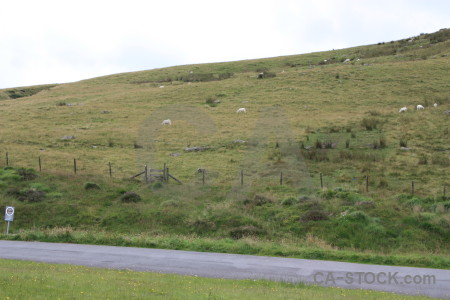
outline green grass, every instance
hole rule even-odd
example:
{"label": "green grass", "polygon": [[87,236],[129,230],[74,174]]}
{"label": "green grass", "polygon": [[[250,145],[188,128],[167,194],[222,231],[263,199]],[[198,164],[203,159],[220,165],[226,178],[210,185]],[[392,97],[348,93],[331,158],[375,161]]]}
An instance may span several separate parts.
{"label": "green grass", "polygon": [[315,286],[258,280],[238,280],[216,279],[176,275],[141,272],[134,272],[126,270],[112,270],[79,266],[49,264],[21,261],[0,260],[0,280],[1,284],[0,299],[10,300],[17,299],[152,299],[156,298],[167,299],[363,299],[431,299],[426,297],[399,295],[383,292],[363,290],[353,290],[338,288],[328,288]]}
{"label": "green grass", "polygon": [[[450,242],[449,187],[450,143],[448,115],[442,113],[450,109],[449,85],[450,51],[449,29],[414,39],[317,53],[247,61],[181,66],[131,73],[118,74],[44,88],[38,93],[31,93],[32,88],[15,88],[31,94],[11,100],[8,90],[0,90],[1,108],[0,166],[5,168],[7,151],[9,163],[14,169],[0,169],[0,206],[12,205],[16,207],[16,218],[11,229],[14,234],[58,228],[95,232],[102,231],[124,237],[146,233],[158,236],[221,240],[248,238],[275,244],[285,240],[308,247],[306,240],[315,241],[314,248],[380,255],[414,255],[426,259],[418,265],[447,268]],[[160,170],[165,162],[183,184],[169,183],[158,187],[126,178],[143,171],[144,165]],[[23,178],[19,167],[38,169],[39,157],[42,169],[37,178]],[[139,200],[126,203],[121,197],[127,192],[136,192]],[[206,146],[208,150],[201,152],[185,152],[185,147]],[[199,168],[206,169],[206,183],[203,187]],[[438,256],[443,263],[427,262],[426,257]],[[260,71],[272,74],[270,78],[256,78]],[[172,119],[172,126],[161,126],[161,120]],[[426,106],[422,112],[412,109],[417,103]],[[246,107],[248,113],[236,114],[238,107]],[[412,180],[415,186],[413,199],[406,196],[411,193]],[[409,106],[408,112],[400,114],[398,108]],[[222,100],[219,105],[210,105],[211,99]],[[73,174],[74,158],[77,162],[77,175]],[[244,174],[244,186],[240,182],[241,169]],[[443,186],[447,186],[447,198],[443,197]],[[320,187],[320,173],[323,179],[324,191]],[[86,184],[100,188],[86,190]],[[225,252],[238,251],[229,246]],[[109,178],[109,162],[113,168]],[[369,176],[368,192],[365,176]],[[342,63],[349,57],[352,63]],[[280,187],[281,171],[284,183]],[[399,148],[406,143],[409,149]]]}

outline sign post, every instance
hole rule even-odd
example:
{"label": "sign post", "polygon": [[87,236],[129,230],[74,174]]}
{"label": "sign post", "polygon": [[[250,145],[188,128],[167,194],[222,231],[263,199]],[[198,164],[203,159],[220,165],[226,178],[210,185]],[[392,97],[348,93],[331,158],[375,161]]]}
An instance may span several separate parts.
{"label": "sign post", "polygon": [[5,210],[5,218],[4,218],[8,223],[7,222],[7,227],[6,234],[10,234],[9,233],[10,222],[13,221],[14,217],[14,211],[15,211],[14,207],[10,206],[7,206]]}

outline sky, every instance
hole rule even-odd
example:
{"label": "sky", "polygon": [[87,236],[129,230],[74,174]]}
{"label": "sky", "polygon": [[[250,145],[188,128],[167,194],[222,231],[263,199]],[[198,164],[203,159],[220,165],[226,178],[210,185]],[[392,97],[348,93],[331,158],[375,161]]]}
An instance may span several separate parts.
{"label": "sky", "polygon": [[43,84],[71,82],[106,75],[181,65],[242,60],[299,54],[387,42],[433,32],[450,27],[450,0],[250,0],[74,0],[13,0],[0,3],[0,89]]}

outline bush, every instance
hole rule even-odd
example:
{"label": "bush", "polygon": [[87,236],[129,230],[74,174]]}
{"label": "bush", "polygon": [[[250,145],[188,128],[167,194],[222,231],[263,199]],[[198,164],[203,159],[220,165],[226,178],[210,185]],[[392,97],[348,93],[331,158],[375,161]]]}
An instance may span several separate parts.
{"label": "bush", "polygon": [[44,201],[46,193],[43,191],[34,188],[30,188],[19,190],[21,189],[16,188],[12,188],[7,191],[7,195],[12,196],[18,199],[19,201],[24,202],[28,202],[32,203]]}
{"label": "bush", "polygon": [[30,202],[34,203],[35,202],[40,202],[44,200],[46,193],[43,191],[32,188],[23,192],[23,196],[18,198],[21,201]]}
{"label": "bush", "polygon": [[136,194],[138,193],[132,192],[127,192],[123,194],[120,199],[121,199],[121,201],[125,203],[138,202],[142,200],[140,196],[140,195]]}
{"label": "bush", "polygon": [[261,206],[272,203],[273,201],[273,200],[263,195],[255,195],[253,199],[248,199],[248,198],[243,201],[244,205],[255,206]]}
{"label": "bush", "polygon": [[295,204],[299,202],[298,201],[297,199],[293,197],[288,197],[290,198],[287,198],[283,200],[282,200],[281,204],[284,206],[290,206]]}
{"label": "bush", "polygon": [[38,175],[37,174],[35,170],[31,168],[19,168],[18,170],[17,168],[17,173],[21,176],[22,180],[27,181],[33,180],[37,178]]}
{"label": "bush", "polygon": [[87,190],[99,190],[100,188],[101,187],[97,184],[92,182],[86,182],[84,185],[84,189]]}
{"label": "bush", "polygon": [[310,210],[303,215],[300,219],[301,222],[316,221],[327,220],[328,218],[327,214],[322,210],[320,208],[316,208],[311,210]]}
{"label": "bush", "polygon": [[375,129],[377,129],[378,126],[381,122],[381,120],[377,118],[371,117],[367,117],[369,118],[363,118],[361,122],[361,124],[366,130],[371,131]]}
{"label": "bush", "polygon": [[301,155],[302,154],[304,158],[318,162],[330,161],[328,160],[330,160],[326,151],[328,150],[313,149],[309,149],[311,150],[305,150],[301,151]]}
{"label": "bush", "polygon": [[263,234],[264,232],[263,230],[255,226],[251,225],[243,225],[245,226],[240,226],[236,228],[230,230],[230,236],[234,239],[240,239],[244,237],[251,236],[257,236]]}

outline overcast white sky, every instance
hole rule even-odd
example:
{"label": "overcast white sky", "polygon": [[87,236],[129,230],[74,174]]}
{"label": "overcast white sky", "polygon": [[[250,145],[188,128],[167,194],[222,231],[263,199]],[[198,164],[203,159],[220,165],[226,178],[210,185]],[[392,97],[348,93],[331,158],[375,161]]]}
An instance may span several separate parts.
{"label": "overcast white sky", "polygon": [[405,38],[450,27],[450,0],[444,0],[230,0],[79,0],[5,0],[0,5],[0,88],[15,87],[51,83],[63,83],[116,73],[144,70],[178,65],[239,60],[298,54],[384,42]]}

